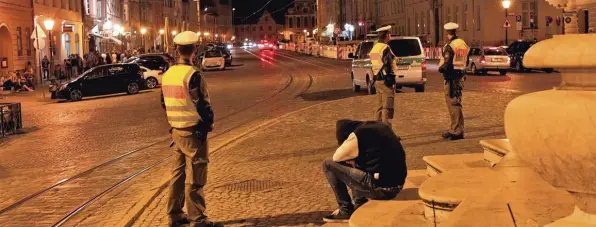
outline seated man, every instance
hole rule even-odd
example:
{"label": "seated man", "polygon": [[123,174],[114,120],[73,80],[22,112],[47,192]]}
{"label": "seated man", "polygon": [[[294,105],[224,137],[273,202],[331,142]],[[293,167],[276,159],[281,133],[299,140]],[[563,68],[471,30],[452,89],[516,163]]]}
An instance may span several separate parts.
{"label": "seated man", "polygon": [[[380,122],[366,122],[347,120],[338,120],[336,126],[336,135],[338,142],[341,146],[337,149],[332,159],[325,160],[323,164],[324,173],[334,192],[340,208],[324,218],[325,222],[347,222],[354,211],[370,199],[379,200],[389,200],[395,198],[403,187],[407,173],[405,153],[399,139],[388,125]],[[347,190],[348,186],[352,190],[352,200]]]}

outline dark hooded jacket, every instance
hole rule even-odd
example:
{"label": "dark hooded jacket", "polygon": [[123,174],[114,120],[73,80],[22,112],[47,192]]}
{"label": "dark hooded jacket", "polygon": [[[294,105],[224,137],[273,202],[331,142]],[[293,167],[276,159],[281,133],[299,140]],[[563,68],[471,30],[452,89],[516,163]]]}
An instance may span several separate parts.
{"label": "dark hooded jacket", "polygon": [[404,184],[407,174],[407,170],[405,158],[405,152],[398,137],[393,132],[391,128],[386,124],[373,121],[361,122],[363,121],[341,120],[336,123],[336,134],[339,144],[343,143],[353,131],[356,135],[358,142],[358,148],[359,152],[358,156],[355,160],[357,168],[370,174],[379,173],[379,179],[373,181],[376,187],[393,187]]}

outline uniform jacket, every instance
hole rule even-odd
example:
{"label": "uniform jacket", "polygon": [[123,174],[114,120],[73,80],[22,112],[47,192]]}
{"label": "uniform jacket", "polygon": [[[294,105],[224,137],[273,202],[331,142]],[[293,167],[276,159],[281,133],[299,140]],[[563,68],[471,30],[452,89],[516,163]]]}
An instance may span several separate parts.
{"label": "uniform jacket", "polygon": [[[209,93],[207,87],[206,83],[202,77],[199,72],[195,72],[191,77],[190,81],[188,85],[191,99],[196,108],[197,111],[201,117],[201,121],[204,126],[211,126],[214,122],[214,114],[211,106]],[[189,60],[184,59],[178,61],[178,65],[179,64],[191,65]],[[162,106],[165,110],[165,101],[162,92],[161,97]]]}

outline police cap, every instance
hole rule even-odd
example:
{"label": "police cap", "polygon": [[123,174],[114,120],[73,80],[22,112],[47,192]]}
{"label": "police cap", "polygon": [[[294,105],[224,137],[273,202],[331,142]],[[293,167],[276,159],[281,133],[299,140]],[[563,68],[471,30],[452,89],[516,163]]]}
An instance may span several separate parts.
{"label": "police cap", "polygon": [[197,33],[190,31],[184,31],[175,36],[174,40],[173,40],[175,44],[180,45],[189,45],[197,43],[199,41],[199,37],[197,34]]}
{"label": "police cap", "polygon": [[376,32],[386,32],[391,31],[389,30],[393,27],[391,25],[387,25],[387,26],[382,27],[376,30]]}
{"label": "police cap", "polygon": [[456,23],[450,22],[446,24],[445,23],[444,28],[446,30],[455,30],[459,28],[459,25]]}

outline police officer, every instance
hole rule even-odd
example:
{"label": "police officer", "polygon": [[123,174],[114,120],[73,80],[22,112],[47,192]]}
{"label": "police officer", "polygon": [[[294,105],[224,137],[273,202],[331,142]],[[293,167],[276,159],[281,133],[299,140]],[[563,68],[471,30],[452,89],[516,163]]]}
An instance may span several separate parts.
{"label": "police officer", "polygon": [[370,57],[373,73],[375,76],[375,86],[377,93],[377,101],[376,116],[377,120],[387,124],[391,126],[390,119],[393,119],[394,115],[394,95],[395,75],[393,69],[393,61],[395,56],[387,44],[390,40],[390,33],[391,25],[386,26],[376,30],[378,34],[378,40],[373,47],[370,53]]}
{"label": "police officer", "polygon": [[469,50],[469,48],[465,42],[456,35],[456,31],[459,26],[455,23],[451,22],[444,25],[449,40],[443,49],[443,54],[440,61],[439,72],[443,74],[444,78],[444,83],[445,97],[451,121],[450,129],[442,135],[445,140],[458,140],[464,138],[464,120],[462,106],[461,102],[466,60]]}
{"label": "police officer", "polygon": [[[209,221],[205,212],[206,207],[205,203],[204,188],[207,178],[207,166],[209,162],[208,156],[207,133],[213,129],[214,116],[211,106],[207,86],[198,69],[191,64],[191,59],[195,55],[198,36],[195,32],[187,31],[179,34],[174,38],[178,55],[177,63],[164,74],[162,81],[162,93],[168,121],[172,128],[172,136],[176,146],[176,151],[169,188],[168,211],[170,226],[180,226],[186,224],[199,227],[224,226]],[[184,214],[182,210],[183,206],[187,207],[188,215]]]}

